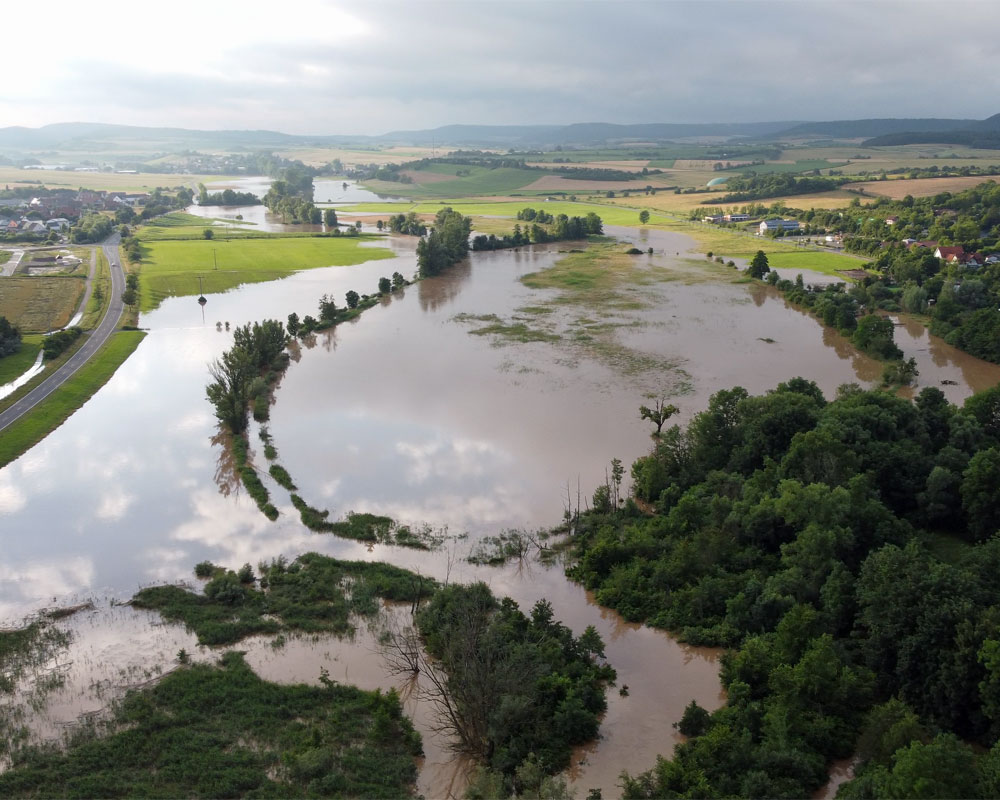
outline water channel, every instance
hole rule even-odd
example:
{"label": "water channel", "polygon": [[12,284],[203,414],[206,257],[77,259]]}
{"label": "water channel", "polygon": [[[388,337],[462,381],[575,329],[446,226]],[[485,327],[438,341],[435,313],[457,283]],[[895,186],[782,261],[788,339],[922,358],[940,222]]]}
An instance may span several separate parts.
{"label": "water channel", "polygon": [[[650,449],[650,427],[636,413],[648,394],[669,395],[687,420],[717,390],[739,384],[758,394],[797,374],[816,381],[830,398],[841,383],[876,381],[882,366],[857,353],[843,338],[787,304],[772,288],[743,284],[684,254],[694,243],[677,233],[622,231],[656,252],[642,263],[676,273],[676,278],[644,286],[636,310],[615,315],[617,343],[659,365],[656,370],[630,371],[606,354],[570,339],[530,343],[473,335],[467,316],[509,319],[552,298],[552,292],[527,289],[518,277],[550,266],[561,256],[556,245],[475,254],[446,274],[409,287],[353,321],[303,344],[280,386],[268,425],[284,464],[309,502],[340,516],[350,510],[382,513],[404,522],[469,536],[432,553],[361,544],[312,533],[300,524],[285,492],[262,473],[281,516],[269,523],[232,480],[206,395],[207,363],[232,344],[226,325],[315,312],[322,293],[371,292],[382,275],[414,273],[414,238],[386,237],[395,259],[306,271],[274,283],[253,284],[210,298],[203,310],[193,298],[171,298],[139,321],[150,334],[106,386],[54,433],[0,473],[0,621],[11,622],[40,607],[96,599],[96,608],[67,622],[79,633],[66,686],[39,726],[49,732],[107,701],[87,686],[123,686],[170,668],[179,646],[205,660],[216,656],[179,628],[160,624],[155,616],[109,604],[152,582],[192,580],[192,565],[206,559],[230,567],[313,550],[345,558],[386,560],[445,580],[486,580],[497,594],[513,596],[525,611],[542,596],[552,602],[556,616],[578,633],[595,625],[628,696],[611,689],[600,740],[578,754],[569,775],[579,796],[598,786],[608,798],[617,796],[618,773],[646,770],[678,740],[672,725],[692,698],[710,710],[721,704],[716,651],[682,646],[662,632],[626,623],[566,580],[560,567],[475,568],[463,560],[475,540],[508,528],[541,529],[559,523],[568,496],[592,494],[613,456],[627,464]],[[368,688],[393,686],[397,679],[385,674],[372,634],[362,630],[354,640],[294,639],[278,650],[261,640],[239,645],[265,678],[315,681],[324,666],[333,678]],[[917,357],[921,385],[941,385],[952,402],[1000,380],[1000,367],[972,359],[906,323],[896,333],[907,356]],[[424,733],[426,755],[418,789],[431,798],[461,793],[465,764],[453,759],[446,742],[429,732],[430,711],[411,696],[406,707]],[[545,317],[555,328],[572,326],[580,309],[566,308]]]}

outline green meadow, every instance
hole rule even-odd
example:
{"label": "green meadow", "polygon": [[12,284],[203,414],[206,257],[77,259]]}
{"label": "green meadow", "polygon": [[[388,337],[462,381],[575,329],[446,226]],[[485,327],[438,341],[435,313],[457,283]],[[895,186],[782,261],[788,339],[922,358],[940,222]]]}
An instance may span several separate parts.
{"label": "green meadow", "polygon": [[280,237],[207,240],[203,239],[150,241],[144,242],[144,256],[140,274],[140,306],[142,311],[151,311],[166,297],[199,295],[199,275],[203,278],[203,293],[219,293],[246,283],[275,280],[305,269],[330,266],[343,266],[392,257],[393,253],[388,249],[360,247],[361,243],[379,240],[377,236],[361,235],[354,237]]}

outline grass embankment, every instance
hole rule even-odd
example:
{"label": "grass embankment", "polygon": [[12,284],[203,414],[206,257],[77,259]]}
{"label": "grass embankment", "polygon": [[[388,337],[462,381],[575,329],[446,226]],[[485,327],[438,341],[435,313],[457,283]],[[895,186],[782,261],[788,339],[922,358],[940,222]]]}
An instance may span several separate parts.
{"label": "grass embankment", "polygon": [[332,266],[341,266],[394,257],[389,249],[359,247],[364,242],[378,241],[380,237],[362,235],[355,237],[293,237],[224,240],[148,241],[143,245],[144,256],[140,274],[140,310],[144,312],[154,309],[167,297],[199,295],[199,275],[203,278],[204,294],[219,293],[246,283],[276,280],[305,269]]}
{"label": "grass embankment", "polygon": [[131,601],[134,606],[158,610],[168,621],[182,622],[197,635],[200,643],[210,645],[230,644],[252,635],[297,631],[309,633],[328,632],[340,636],[351,635],[355,629],[351,615],[372,616],[379,612],[378,598],[394,601],[417,603],[437,591],[437,582],[404,569],[379,562],[358,562],[342,561],[314,553],[306,553],[288,564],[282,558],[260,566],[259,589],[249,564],[236,573],[204,562],[196,567],[196,575],[212,575],[202,595],[177,586],[157,586],[140,590]]}
{"label": "grass embankment", "polygon": [[0,466],[6,465],[35,445],[67,419],[107,382],[118,368],[134,351],[146,334],[140,331],[121,331],[112,335],[105,346],[58,389],[24,416],[5,429],[0,437]]}
{"label": "grass embankment", "polygon": [[29,750],[20,754],[14,767],[0,776],[0,795],[7,797],[348,797],[393,798],[413,795],[416,776],[415,757],[421,754],[420,738],[404,715],[395,691],[384,695],[339,685],[321,676],[322,686],[282,685],[261,680],[238,653],[227,653],[217,666],[195,665],[176,670],[152,688],[129,694],[116,710],[109,726],[114,733],[100,738],[90,731],[77,735],[67,751]]}
{"label": "grass embankment", "polygon": [[96,328],[99,324],[109,304],[112,284],[109,264],[102,248],[96,248],[96,254],[97,264],[93,281],[93,286],[90,298],[79,326],[85,330]]}
{"label": "grass embankment", "polygon": [[45,332],[63,327],[69,322],[75,312],[85,288],[85,282],[80,276],[43,277],[12,276],[2,278],[2,291],[0,295],[0,314],[24,332]]}
{"label": "grass embankment", "polygon": [[23,337],[20,351],[0,359],[0,386],[10,383],[32,367],[41,349],[42,335],[27,335]]}
{"label": "grass embankment", "polygon": [[[150,220],[136,229],[135,235],[141,241],[204,239],[206,229],[213,230],[213,236],[223,240],[247,238],[274,238],[278,235],[243,227],[255,223],[219,218],[208,218],[181,212],[173,212]],[[315,234],[303,233],[280,234],[284,237],[310,236]],[[226,223],[225,227],[214,223],[218,222]]]}

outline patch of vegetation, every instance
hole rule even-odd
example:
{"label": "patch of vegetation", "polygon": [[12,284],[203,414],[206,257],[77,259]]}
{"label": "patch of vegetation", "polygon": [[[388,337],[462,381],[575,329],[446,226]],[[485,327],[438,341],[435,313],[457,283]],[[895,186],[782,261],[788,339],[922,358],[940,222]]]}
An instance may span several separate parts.
{"label": "patch of vegetation", "polygon": [[468,586],[452,585],[440,590],[417,616],[417,625],[428,653],[436,660],[421,666],[436,689],[435,703],[445,712],[448,730],[468,752],[499,778],[506,790],[503,796],[528,789],[518,775],[527,763],[535,763],[543,776],[554,774],[567,766],[572,748],[597,737],[600,715],[606,709],[605,690],[616,674],[603,660],[603,642],[591,626],[579,638],[553,617],[551,605],[542,599],[526,617],[512,600],[497,601],[483,583]]}
{"label": "patch of vegetation", "polygon": [[523,322],[515,322],[505,323],[496,315],[473,315],[464,313],[454,316],[455,320],[461,322],[486,322],[490,324],[470,330],[470,334],[482,336],[492,336],[522,343],[537,342],[553,342],[560,341],[561,337],[557,334],[532,328]]}
{"label": "patch of vegetation", "polygon": [[290,475],[285,468],[278,464],[272,463],[269,468],[269,473],[279,485],[288,490],[294,492],[297,488],[292,480]]}
{"label": "patch of vegetation", "polygon": [[[134,606],[158,611],[169,621],[182,622],[197,635],[200,643],[208,645],[230,644],[252,635],[297,631],[309,633],[329,632],[342,637],[354,632],[351,615],[370,615],[379,612],[375,598],[418,604],[436,591],[436,582],[403,569],[379,562],[347,562],[308,552],[289,564],[282,558],[259,564],[259,589],[254,583],[251,570],[249,580],[241,580],[239,573],[214,567],[202,595],[177,586],[158,586],[142,589],[131,599]],[[195,573],[204,577],[208,569],[201,563]]]}
{"label": "patch of vegetation", "polygon": [[6,318],[24,333],[35,332],[42,333],[65,327],[73,315],[85,290],[85,281],[79,277],[43,277],[12,276],[3,278],[3,290],[0,294],[0,315]]}
{"label": "patch of vegetation", "polygon": [[150,311],[168,296],[195,296],[200,294],[198,276],[202,275],[205,294],[222,292],[245,283],[275,280],[305,269],[330,266],[341,266],[394,257],[390,250],[379,248],[360,248],[361,243],[379,240],[374,236],[247,238],[229,241],[207,241],[202,238],[199,227],[198,238],[187,241],[149,241],[144,245],[143,268],[140,276],[142,312]]}
{"label": "patch of vegetation", "polygon": [[279,685],[258,678],[237,652],[224,654],[218,666],[190,665],[173,672],[152,688],[128,695],[116,710],[107,736],[82,736],[65,752],[27,751],[20,754],[15,767],[0,775],[0,793],[4,796],[145,797],[352,797],[393,798],[413,795],[416,772],[414,757],[421,754],[420,738],[402,712],[401,703],[395,693],[366,692],[321,678],[323,686]]}
{"label": "patch of vegetation", "polygon": [[[840,797],[996,796],[1000,741],[1000,630],[994,618],[1000,583],[1000,503],[1000,387],[972,396],[961,409],[950,405],[940,390],[927,387],[911,402],[891,394],[847,385],[828,403],[814,383],[797,377],[756,398],[739,387],[717,393],[684,429],[676,425],[658,437],[654,452],[632,464],[635,499],[655,512],[645,516],[634,503],[581,517],[572,537],[576,560],[567,573],[627,618],[670,630],[689,643],[732,647],[723,659],[722,677],[728,703],[706,719],[694,710],[685,715],[691,738],[648,773],[624,779],[625,798],[677,796],[806,797],[827,782],[829,761],[859,754],[855,780],[840,789]],[[966,542],[965,548],[939,546],[943,535]]]}
{"label": "patch of vegetation", "polygon": [[58,389],[26,414],[5,429],[0,440],[0,466],[7,464],[35,445],[63,422],[109,380],[116,370],[134,351],[146,334],[141,331],[122,331],[113,334],[105,346]]}

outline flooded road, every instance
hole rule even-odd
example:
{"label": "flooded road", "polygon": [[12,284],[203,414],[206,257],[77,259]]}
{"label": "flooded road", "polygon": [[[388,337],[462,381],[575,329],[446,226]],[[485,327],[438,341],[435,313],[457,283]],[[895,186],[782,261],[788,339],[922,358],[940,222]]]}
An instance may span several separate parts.
{"label": "flooded road", "polygon": [[[525,309],[553,300],[555,291],[527,289],[518,277],[547,268],[560,257],[557,245],[475,254],[443,276],[408,287],[353,321],[304,344],[279,387],[269,427],[280,457],[308,502],[339,516],[351,510],[387,514],[403,522],[468,536],[431,553],[362,544],[311,533],[301,525],[287,493],[262,474],[281,516],[271,524],[231,479],[205,391],[208,363],[232,343],[227,327],[269,317],[316,314],[320,295],[373,292],[380,276],[415,272],[414,238],[388,238],[396,259],[307,271],[273,283],[248,285],[210,299],[203,310],[193,298],[171,298],[139,323],[151,331],[135,353],[96,396],[39,445],[0,472],[0,620],[12,621],[41,606],[99,596],[126,599],[142,584],[190,579],[194,564],[205,559],[230,567],[313,550],[344,558],[386,560],[445,580],[486,580],[496,594],[512,596],[526,612],[539,597],[551,600],[556,616],[578,633],[594,624],[629,695],[610,689],[601,740],[579,752],[571,774],[580,796],[593,786],[614,798],[619,772],[648,770],[676,741],[672,725],[692,698],[710,710],[720,705],[717,652],[680,645],[661,632],[627,624],[566,580],[560,567],[476,568],[463,560],[477,539],[510,528],[543,529],[559,523],[568,499],[589,498],[614,456],[627,464],[650,449],[650,425],[639,418],[638,408],[650,393],[668,395],[686,420],[717,390],[739,384],[756,394],[798,374],[817,382],[829,398],[841,383],[877,380],[882,366],[858,354],[843,338],[794,308],[768,287],[723,281],[672,255],[690,249],[689,239],[652,231],[650,246],[670,255],[641,256],[651,266],[677,271],[672,279],[643,286],[634,310],[614,311],[616,350],[602,352],[563,333],[583,311],[568,306],[543,315],[554,332],[552,340],[524,342],[508,337],[473,335],[467,316],[532,317]],[[322,665],[335,677],[367,688],[397,685],[381,666],[372,637],[360,632],[354,641],[294,639],[277,651],[264,641],[240,646],[265,676],[316,681]],[[902,341],[904,351],[916,348],[923,386],[954,375],[957,385],[944,387],[953,401],[1000,380],[1000,368],[954,353],[935,340]],[[90,658],[128,668],[131,650],[144,655],[145,670],[167,669],[178,647],[194,648],[184,631],[137,617],[143,645],[121,643],[132,609],[114,609],[115,643]],[[462,763],[453,763],[446,743],[429,734],[428,712],[412,699],[406,706],[424,732],[427,757],[419,785],[428,797],[460,792]],[[655,358],[656,370],[629,371],[616,357]],[[250,442],[259,452],[255,425]]]}

